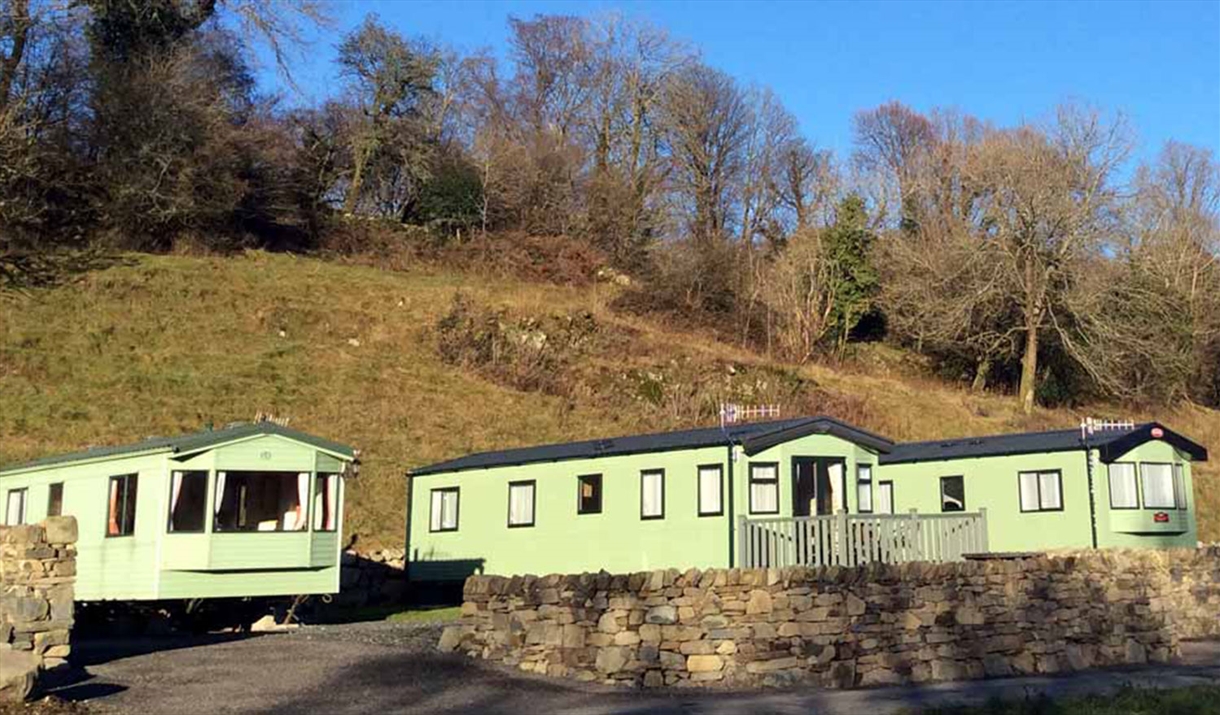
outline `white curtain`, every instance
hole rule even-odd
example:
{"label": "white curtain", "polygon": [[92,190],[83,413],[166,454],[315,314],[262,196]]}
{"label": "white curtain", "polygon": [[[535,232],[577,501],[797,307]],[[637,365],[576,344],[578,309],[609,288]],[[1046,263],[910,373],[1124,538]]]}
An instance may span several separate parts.
{"label": "white curtain", "polygon": [[722,511],[722,487],[721,470],[717,467],[705,467],[699,469],[699,513],[704,514],[714,514]]}
{"label": "white curtain", "polygon": [[509,486],[509,525],[528,525],[534,523],[534,484],[518,484]]}
{"label": "white curtain", "polygon": [[1135,465],[1130,463],[1113,463],[1108,466],[1109,474],[1110,504],[1112,508],[1138,508],[1138,499],[1136,481]]}
{"label": "white curtain", "polygon": [[1176,508],[1181,509],[1188,509],[1186,485],[1183,465],[1176,462],[1173,466],[1175,497]]}
{"label": "white curtain", "polygon": [[438,531],[445,527],[443,525],[443,502],[444,492],[433,491],[431,494],[430,517],[430,531]]}
{"label": "white curtain", "polygon": [[877,512],[884,514],[894,514],[893,493],[893,486],[889,483],[879,483],[877,494]]}
{"label": "white curtain", "polygon": [[1145,508],[1175,508],[1175,499],[1171,467],[1169,464],[1140,464],[1144,502]]}
{"label": "white curtain", "polygon": [[1020,509],[1023,511],[1036,511],[1040,509],[1039,497],[1038,474],[1035,472],[1022,472],[1019,476]]}
{"label": "white curtain", "polygon": [[226,472],[218,472],[217,476],[214,500],[214,513],[219,514],[223,504],[226,482]]}
{"label": "white curtain", "polygon": [[778,482],[774,481],[777,477],[777,468],[773,465],[752,465],[751,469],[750,500],[751,511],[758,513],[773,513],[778,511]]}
{"label": "white curtain", "polygon": [[648,517],[659,517],[664,515],[663,494],[663,472],[644,472],[641,478],[641,516]]}
{"label": "white curtain", "polygon": [[171,479],[171,513],[176,510],[178,505],[181,491],[183,477],[183,473],[179,471],[173,471]]}
{"label": "white curtain", "polygon": [[292,530],[305,530],[307,521],[306,516],[307,512],[309,481],[310,473],[299,473],[297,484],[297,496],[296,519]]}
{"label": "white curtain", "polygon": [[1060,475],[1056,472],[1044,472],[1039,475],[1040,485],[1040,496],[1041,508],[1047,510],[1056,510],[1062,507]]}
{"label": "white curtain", "polygon": [[[339,507],[338,502],[338,490],[340,482],[338,474],[329,474],[326,479],[327,505],[325,524],[326,530],[335,530],[337,527],[337,519]],[[456,493],[454,497],[456,501]]]}
{"label": "white curtain", "polygon": [[9,526],[16,526],[24,523],[24,515],[25,489],[21,490],[10,490],[7,495],[6,513],[5,524]]}
{"label": "white curtain", "polygon": [[827,467],[828,475],[831,488],[831,502],[835,511],[842,510],[847,511],[847,498],[844,481],[844,464],[837,462],[830,462]]}

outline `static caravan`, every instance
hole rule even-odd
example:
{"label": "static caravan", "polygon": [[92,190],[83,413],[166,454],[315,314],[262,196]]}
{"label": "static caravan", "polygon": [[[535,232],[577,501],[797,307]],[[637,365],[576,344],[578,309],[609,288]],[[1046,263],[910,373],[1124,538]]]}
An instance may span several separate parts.
{"label": "static caravan", "polygon": [[198,599],[337,593],[339,584],[344,481],[356,459],[353,448],[267,422],[257,422],[116,447],[102,447],[0,468],[0,487],[5,525],[36,522],[51,515],[75,515],[79,528],[76,593],[77,601]]}
{"label": "static caravan", "polygon": [[407,517],[408,571],[412,581],[454,581],[476,572],[505,575],[593,571],[629,572],[663,568],[853,564],[874,560],[952,560],[976,553],[1100,547],[1193,546],[1196,540],[1191,463],[1208,458],[1205,448],[1157,423],[900,444],[829,417],[811,417],[479,453],[412,470]]}

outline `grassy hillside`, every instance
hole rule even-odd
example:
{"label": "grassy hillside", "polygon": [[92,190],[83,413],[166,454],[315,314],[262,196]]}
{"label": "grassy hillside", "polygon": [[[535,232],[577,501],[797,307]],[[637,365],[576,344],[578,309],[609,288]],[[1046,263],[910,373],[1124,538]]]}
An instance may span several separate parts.
{"label": "grassy hillside", "polygon": [[[1045,410],[1027,418],[1004,396],[976,396],[913,373],[900,357],[880,348],[850,368],[766,366],[761,357],[698,335],[608,309],[616,287],[570,288],[528,283],[494,276],[427,269],[396,273],[283,255],[252,253],[234,258],[136,257],[73,284],[0,305],[0,463],[92,445],[118,443],[254,417],[260,411],[291,418],[292,426],[351,443],[362,449],[363,475],[351,487],[347,524],[364,547],[402,543],[406,468],[472,451],[686,425],[698,419],[680,403],[639,400],[638,376],[660,371],[672,392],[706,404],[712,391],[743,373],[757,374],[753,387],[773,396],[773,383],[784,382],[796,410],[832,413],[901,440],[1078,424],[1081,415],[1150,417],[1102,404],[1078,413]],[[433,328],[460,289],[476,303],[506,308],[512,315],[589,314],[604,337],[571,368],[577,387],[564,391],[521,391],[439,360]],[[1201,440],[1220,455],[1220,413],[1187,406],[1155,415]],[[1220,540],[1220,499],[1215,462],[1197,471],[1196,492],[1204,538]],[[674,388],[675,374],[691,382]]]}

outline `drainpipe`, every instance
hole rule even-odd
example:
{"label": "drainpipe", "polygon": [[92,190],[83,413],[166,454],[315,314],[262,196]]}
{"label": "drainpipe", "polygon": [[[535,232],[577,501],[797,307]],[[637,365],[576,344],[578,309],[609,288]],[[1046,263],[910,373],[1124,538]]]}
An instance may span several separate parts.
{"label": "drainpipe", "polygon": [[735,518],[734,505],[734,489],[733,484],[734,446],[731,437],[728,441],[727,456],[727,478],[728,500],[727,518],[728,548],[728,568],[735,568],[735,555],[734,551],[736,541],[734,531]]}
{"label": "drainpipe", "polygon": [[411,543],[412,509],[412,505],[414,492],[412,476],[408,473],[403,476],[407,491],[406,498],[406,509],[404,551],[404,578],[409,586],[410,580],[410,570],[412,559],[410,551]]}
{"label": "drainpipe", "polygon": [[1098,546],[1097,524],[1095,500],[1093,466],[1088,438],[1088,434],[1086,430],[1082,429],[1081,441],[1084,447],[1084,452],[1086,460],[1086,469],[1089,497],[1090,523],[1092,548],[1097,550]]}

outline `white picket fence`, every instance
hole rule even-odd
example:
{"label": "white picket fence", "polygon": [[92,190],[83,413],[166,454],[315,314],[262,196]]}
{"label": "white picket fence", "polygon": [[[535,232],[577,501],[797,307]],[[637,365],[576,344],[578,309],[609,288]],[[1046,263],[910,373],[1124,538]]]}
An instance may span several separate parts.
{"label": "white picket fence", "polygon": [[962,560],[965,554],[988,553],[986,509],[974,513],[881,515],[864,514],[761,519],[738,518],[739,557],[743,568],[799,566],[855,566],[877,561],[889,564],[918,561],[945,562]]}

